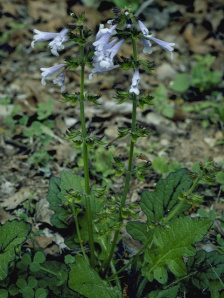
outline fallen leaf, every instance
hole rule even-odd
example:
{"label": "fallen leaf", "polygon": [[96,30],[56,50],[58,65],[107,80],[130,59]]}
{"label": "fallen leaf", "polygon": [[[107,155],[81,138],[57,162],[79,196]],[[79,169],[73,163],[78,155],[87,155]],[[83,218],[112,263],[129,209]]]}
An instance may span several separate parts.
{"label": "fallen leaf", "polygon": [[21,189],[10,197],[5,199],[4,200],[1,204],[1,206],[7,210],[14,209],[23,202],[28,199],[31,193],[31,191],[30,189],[26,187],[22,187]]}

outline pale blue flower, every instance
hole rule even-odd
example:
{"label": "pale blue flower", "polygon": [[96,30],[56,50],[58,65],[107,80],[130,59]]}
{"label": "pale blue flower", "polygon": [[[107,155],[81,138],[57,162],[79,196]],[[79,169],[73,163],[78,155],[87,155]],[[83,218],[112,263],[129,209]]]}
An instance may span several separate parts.
{"label": "pale blue flower", "polygon": [[52,54],[56,56],[59,56],[58,52],[56,51],[64,49],[64,45],[62,45],[62,43],[67,41],[69,38],[66,34],[68,33],[69,29],[64,29],[59,33],[57,33],[43,32],[36,29],[35,28],[33,32],[35,33],[34,37],[33,37],[34,39],[31,44],[31,47],[34,48],[34,43],[38,41],[45,41],[53,39],[49,44],[49,46],[51,49]]}
{"label": "pale blue flower", "polygon": [[110,39],[113,32],[117,25],[114,25],[109,28],[105,28],[101,26],[103,26],[101,23],[100,28],[96,36],[96,40],[93,44],[94,47],[95,45],[96,50],[99,51],[103,50],[103,49],[108,43]]}
{"label": "pale blue flower", "polygon": [[65,68],[57,77],[54,81],[53,79],[53,83],[59,85],[61,88],[61,93],[62,93],[66,90],[65,81]]}
{"label": "pale blue flower", "polygon": [[[138,23],[143,34],[143,35],[156,43],[161,47],[166,50],[168,50],[171,54],[171,59],[175,58],[174,57],[173,52],[175,43],[169,43],[153,37],[150,35],[148,30],[143,23],[139,20]],[[147,39],[142,38],[142,43],[143,41],[144,47],[143,52],[151,54],[152,53],[151,44],[149,40]]]}
{"label": "pale blue flower", "polygon": [[45,87],[46,83],[45,78],[52,75],[58,71],[60,69],[62,69],[60,73],[54,81],[53,79],[53,83],[55,84],[58,84],[61,88],[61,92],[64,92],[65,88],[66,90],[65,83],[65,64],[60,64],[47,68],[43,68],[39,69],[43,72],[41,74],[43,78],[42,78],[41,82]]}
{"label": "pale blue flower", "polygon": [[175,43],[169,43],[153,37],[152,36],[148,36],[150,39],[151,40],[158,44],[161,47],[165,50],[168,50],[171,54],[171,59],[175,58],[174,57],[173,50],[175,49],[173,48],[175,45]]}
{"label": "pale blue flower", "polygon": [[[116,68],[120,66],[118,65],[114,65],[113,59],[116,54],[124,41],[123,39],[118,42],[117,43],[118,38],[116,38],[110,42],[109,41],[108,37],[108,33],[111,35],[107,30],[105,34],[100,37],[99,41],[103,41],[100,45],[97,41],[92,44],[96,46],[96,51],[94,52],[93,61],[93,69],[91,69],[91,75],[90,73],[89,78],[91,81],[93,74],[102,73]],[[115,28],[116,24],[115,26],[111,26],[111,32],[113,32]],[[103,40],[103,36],[104,37],[106,36],[105,40]]]}
{"label": "pale blue flower", "polygon": [[129,91],[131,93],[136,93],[134,94],[139,95],[140,93],[139,88],[138,90],[138,85],[140,81],[140,77],[138,68],[136,68],[132,79],[132,83],[131,87]]}

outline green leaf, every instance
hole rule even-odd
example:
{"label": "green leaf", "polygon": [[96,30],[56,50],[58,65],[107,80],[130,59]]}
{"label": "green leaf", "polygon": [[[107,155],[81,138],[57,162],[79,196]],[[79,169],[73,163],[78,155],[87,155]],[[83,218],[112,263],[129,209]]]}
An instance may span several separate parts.
{"label": "green leaf", "polygon": [[188,259],[187,265],[187,269],[189,273],[195,272],[193,273],[195,273],[191,278],[193,285],[200,289],[205,289],[209,287],[211,283],[212,280],[219,280],[222,274],[224,274],[224,255],[222,255],[215,251],[209,252],[209,253],[205,251],[201,250],[193,257]]}
{"label": "green leaf", "polygon": [[16,265],[18,269],[25,271],[27,270],[28,265],[30,265],[32,261],[31,262],[31,257],[29,253],[25,253],[22,257],[20,261],[20,263],[19,261]]}
{"label": "green leaf", "polygon": [[74,263],[75,259],[75,257],[71,255],[66,255],[64,260],[65,264],[69,264]]}
{"label": "green leaf", "polygon": [[135,239],[140,241],[143,244],[145,244],[151,235],[152,238],[152,230],[150,230],[148,229],[146,224],[144,223],[139,222],[135,221],[130,221],[132,222],[128,222],[126,228],[127,228],[127,232]]}
{"label": "green leaf", "polygon": [[168,173],[169,168],[168,167],[166,160],[164,157],[155,157],[152,163],[152,166],[154,170],[162,173]]}
{"label": "green leaf", "polygon": [[19,293],[19,289],[18,288],[15,284],[11,284],[8,289],[10,295],[15,296]]}
{"label": "green leaf", "polygon": [[33,298],[34,296],[34,290],[32,288],[28,287],[25,287],[21,289],[20,292],[22,293],[23,297],[24,298]]}
{"label": "green leaf", "polygon": [[48,194],[47,197],[48,202],[49,200],[51,211],[52,209],[55,213],[51,218],[51,223],[58,228],[68,228],[68,224],[65,220],[71,215],[70,211],[63,207],[63,204],[67,202],[67,200],[65,197],[68,193],[69,190],[80,191],[84,192],[84,182],[85,184],[84,178],[78,176],[73,174],[66,171],[62,171],[61,174],[61,178],[53,177],[50,181]]}
{"label": "green leaf", "polygon": [[70,264],[71,269],[69,275],[69,279],[68,284],[71,289],[85,296],[85,297],[94,298],[102,297],[107,298],[117,298],[122,297],[122,293],[115,287],[111,287],[106,281],[102,280],[96,271],[91,268],[81,256],[77,255],[76,258],[76,264]]}
{"label": "green leaf", "polygon": [[47,296],[47,291],[46,290],[42,288],[38,288],[36,292],[35,293],[35,298],[46,298]]}
{"label": "green leaf", "polygon": [[143,273],[151,279],[151,273],[153,273],[154,278],[159,282],[163,284],[167,282],[167,275],[166,270],[167,266],[171,272],[177,277],[182,276],[187,274],[187,269],[183,261],[183,257],[187,257],[194,256],[196,252],[195,247],[192,246],[194,243],[200,241],[214,222],[208,219],[202,219],[196,218],[192,219],[189,217],[181,217],[175,219],[170,225],[169,229],[165,229],[161,226],[157,226],[154,233],[153,238],[154,247],[147,250],[145,254],[145,260],[148,264],[148,272],[145,266]]}
{"label": "green leaf", "polygon": [[178,294],[178,291],[180,287],[180,285],[177,285],[175,286],[165,290],[158,290],[150,292],[150,294],[146,297],[149,298],[176,298]]}
{"label": "green leaf", "polygon": [[18,258],[17,253],[16,255],[16,250],[22,246],[22,245],[26,240],[31,231],[31,224],[23,221],[14,220],[12,221],[8,221],[6,222],[2,225],[0,225],[0,262],[1,266],[0,267],[0,280],[2,280],[6,278],[8,274],[8,270],[10,266],[10,264]]}
{"label": "green leaf", "polygon": [[41,270],[41,267],[39,263],[31,263],[30,266],[30,270],[33,272],[37,272]]}
{"label": "green leaf", "polygon": [[175,79],[171,85],[171,89],[177,92],[182,93],[186,92],[189,89],[190,85],[189,78],[188,74],[177,74],[176,78]]}
{"label": "green leaf", "polygon": [[4,289],[0,289],[0,297],[3,298],[7,298],[8,296],[8,291]]}
{"label": "green leaf", "polygon": [[[144,191],[142,194],[140,204],[143,212],[147,215],[148,223],[149,225],[153,222],[159,222],[169,212],[171,212],[174,207],[180,202],[178,198],[182,191],[190,189],[192,182],[190,178],[187,174],[188,170],[183,168],[175,172],[170,173],[166,179],[161,179],[157,184],[154,192],[148,191]],[[185,202],[176,215],[177,216],[181,214],[190,208],[190,204],[186,203]]]}
{"label": "green leaf", "polygon": [[38,263],[42,263],[46,260],[45,256],[42,252],[38,251],[40,252],[35,253],[34,257],[33,262]]}

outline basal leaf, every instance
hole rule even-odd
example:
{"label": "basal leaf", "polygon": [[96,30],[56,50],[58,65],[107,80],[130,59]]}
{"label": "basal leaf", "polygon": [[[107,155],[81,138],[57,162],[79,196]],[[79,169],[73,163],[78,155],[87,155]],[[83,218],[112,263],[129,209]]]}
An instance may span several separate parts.
{"label": "basal leaf", "polygon": [[81,256],[77,255],[76,258],[76,263],[70,265],[71,269],[69,275],[69,279],[68,284],[71,289],[85,296],[85,297],[94,298],[104,297],[105,298],[117,298],[122,297],[122,293],[116,288],[110,286],[106,281],[102,280],[96,271],[91,268]]}
{"label": "basal leaf", "polygon": [[55,177],[51,178],[49,186],[49,192],[48,190],[47,200],[49,201],[51,210],[52,210],[56,213],[51,217],[51,220],[52,224],[58,228],[67,228],[68,224],[66,220],[71,214],[72,213],[65,208],[63,208],[63,204],[67,201],[65,197],[69,190],[82,191],[84,190],[84,178],[80,177],[76,175],[66,171],[62,171],[61,174],[61,178]]}
{"label": "basal leaf", "polygon": [[[183,190],[187,190],[191,187],[192,183],[191,178],[187,175],[188,170],[183,168],[175,172],[169,174],[166,179],[162,179],[157,183],[155,191],[152,192],[148,191],[144,191],[141,198],[140,205],[143,212],[147,215],[148,223],[149,225],[153,222],[159,222],[165,216],[180,202],[178,197]],[[185,203],[176,215],[179,215],[190,208],[190,205],[187,203]]]}
{"label": "basal leaf", "polygon": [[2,280],[6,278],[8,274],[8,267],[9,269],[11,263],[16,260],[18,256],[16,253],[16,249],[22,245],[26,240],[31,230],[31,224],[23,221],[13,220],[12,221],[8,221],[6,222],[2,225],[0,225],[0,280]]}
{"label": "basal leaf", "polygon": [[84,193],[85,186],[85,182],[84,178],[66,171],[62,171],[61,173],[61,177],[60,186],[61,191],[59,196],[64,203],[64,197],[67,193],[70,190],[83,191]]}
{"label": "basal leaf", "polygon": [[209,287],[211,283],[211,281],[218,280],[224,272],[224,255],[222,255],[215,251],[209,252],[209,253],[205,251],[201,250],[193,257],[189,258],[187,264],[187,268],[188,272],[193,272],[195,273],[191,278],[192,283],[198,288],[201,289],[205,289]]}
{"label": "basal leaf", "polygon": [[152,230],[150,230],[148,229],[146,224],[144,223],[139,222],[135,221],[130,221],[132,222],[128,222],[126,228],[127,228],[127,232],[135,239],[140,241],[143,244],[145,244],[149,237],[152,236]]}
{"label": "basal leaf", "polygon": [[149,298],[176,298],[178,293],[178,291],[180,287],[180,285],[177,285],[175,286],[165,290],[158,290],[150,292],[150,294],[146,297]]}
{"label": "basal leaf", "polygon": [[186,274],[187,270],[183,261],[182,257],[189,257],[195,255],[195,249],[193,246],[194,243],[201,240],[206,233],[210,227],[213,221],[206,219],[196,218],[192,219],[189,217],[181,217],[175,219],[170,225],[169,229],[166,229],[161,226],[157,226],[154,232],[153,237],[153,241],[154,245],[151,249],[146,251],[145,256],[145,260],[148,264],[148,270],[144,266],[144,274],[151,279],[151,274],[153,273],[155,279],[159,282],[163,284],[167,282],[167,276],[165,272],[167,266],[173,274],[177,276],[182,276]]}

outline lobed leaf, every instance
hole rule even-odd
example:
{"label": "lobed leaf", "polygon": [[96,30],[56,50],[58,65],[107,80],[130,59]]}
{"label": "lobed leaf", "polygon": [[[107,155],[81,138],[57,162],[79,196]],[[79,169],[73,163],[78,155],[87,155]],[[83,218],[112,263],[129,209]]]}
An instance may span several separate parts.
{"label": "lobed leaf", "polygon": [[195,249],[193,246],[194,243],[201,240],[211,226],[213,221],[209,219],[205,219],[197,218],[192,219],[189,217],[181,217],[175,219],[170,225],[170,229],[165,229],[161,226],[157,226],[154,233],[153,238],[154,247],[146,251],[145,256],[145,260],[148,264],[148,270],[145,266],[144,270],[144,274],[151,280],[153,276],[159,282],[163,284],[167,281],[167,272],[166,265],[173,274],[177,276],[182,276],[187,274],[187,270],[182,258],[185,257],[195,256]]}
{"label": "lobed leaf", "polygon": [[140,241],[143,244],[145,244],[150,236],[152,237],[152,230],[148,230],[147,225],[144,223],[139,222],[135,221],[130,221],[129,223],[128,221],[126,228],[127,228],[127,232],[135,239]]}
{"label": "lobed leaf", "polygon": [[13,220],[12,221],[8,221],[6,222],[2,225],[0,225],[0,265],[0,280],[4,280],[7,277],[9,268],[12,262],[16,260],[18,256],[16,250],[21,247],[24,242],[25,242],[31,231],[31,224],[23,221]]}
{"label": "lobed leaf", "polygon": [[174,286],[168,289],[164,290],[157,290],[150,292],[150,294],[146,297],[149,298],[176,298],[180,287],[180,285],[175,285],[177,286]]}
{"label": "lobed leaf", "polygon": [[[183,168],[174,172],[169,174],[166,179],[160,179],[156,186],[155,191],[152,192],[148,191],[144,191],[142,194],[140,204],[143,212],[147,215],[148,223],[149,225],[153,222],[158,222],[170,212],[179,202],[179,196],[183,190],[187,190],[192,186],[192,182],[188,174],[187,175],[188,170]],[[190,204],[184,203],[180,210],[176,215],[179,215],[190,208]]]}
{"label": "lobed leaf", "polygon": [[52,224],[58,228],[67,228],[68,224],[66,220],[71,214],[71,212],[65,208],[62,207],[63,203],[66,203],[67,200],[66,200],[65,196],[69,190],[82,191],[84,190],[84,178],[78,176],[74,174],[72,174],[66,171],[62,171],[61,174],[61,178],[55,177],[51,178],[48,191],[47,200],[49,201],[51,210],[52,210],[56,213],[51,217],[51,220]]}
{"label": "lobed leaf", "polygon": [[201,289],[205,289],[209,287],[211,283],[211,281],[218,280],[219,280],[224,273],[224,255],[219,254],[217,251],[208,252],[201,250],[193,257],[188,259],[187,265],[187,269],[189,273],[195,272],[193,273],[195,273],[191,278],[192,283],[198,288]]}
{"label": "lobed leaf", "polygon": [[77,255],[75,264],[70,264],[71,269],[69,275],[69,279],[68,284],[71,289],[86,297],[93,298],[103,297],[106,298],[117,298],[122,297],[122,293],[115,287],[110,286],[106,281],[102,280],[96,271],[89,266],[86,262],[81,256]]}

